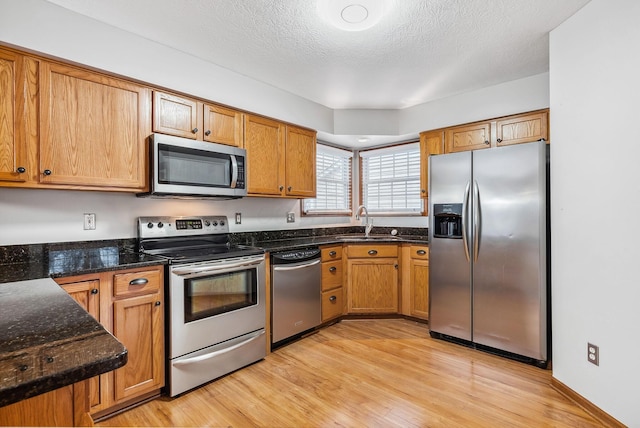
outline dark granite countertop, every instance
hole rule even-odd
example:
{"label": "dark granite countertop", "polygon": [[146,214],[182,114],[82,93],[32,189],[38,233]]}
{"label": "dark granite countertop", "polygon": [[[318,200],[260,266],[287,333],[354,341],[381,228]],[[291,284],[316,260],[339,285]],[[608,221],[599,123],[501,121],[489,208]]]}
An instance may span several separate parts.
{"label": "dark granite countertop", "polygon": [[264,248],[268,252],[281,251],[312,246],[349,243],[350,244],[386,244],[390,243],[394,244],[409,243],[421,244],[423,245],[428,244],[428,238],[426,237],[411,235],[400,236],[384,235],[371,235],[370,238],[365,238],[363,234],[358,233],[356,234],[349,234],[329,236],[315,236],[258,242],[254,245]]}
{"label": "dark granite countertop", "polygon": [[127,361],[127,352],[124,346],[83,309],[57,284],[50,278],[0,284],[0,407],[80,381],[124,366]]}

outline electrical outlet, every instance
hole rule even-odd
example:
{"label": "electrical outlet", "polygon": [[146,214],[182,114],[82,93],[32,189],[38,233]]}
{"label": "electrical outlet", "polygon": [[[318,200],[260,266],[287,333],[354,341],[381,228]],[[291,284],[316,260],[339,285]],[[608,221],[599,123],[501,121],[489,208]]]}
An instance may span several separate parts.
{"label": "electrical outlet", "polygon": [[242,219],[241,218],[241,213],[235,213],[235,224],[241,224]]}
{"label": "electrical outlet", "polygon": [[294,223],[295,221],[295,213],[293,212],[288,212],[287,215],[287,223]]}
{"label": "electrical outlet", "polygon": [[84,230],[95,230],[96,228],[96,214],[94,213],[84,213]]}
{"label": "electrical outlet", "polygon": [[597,366],[599,366],[599,347],[588,342],[587,347],[587,358],[589,362]]}

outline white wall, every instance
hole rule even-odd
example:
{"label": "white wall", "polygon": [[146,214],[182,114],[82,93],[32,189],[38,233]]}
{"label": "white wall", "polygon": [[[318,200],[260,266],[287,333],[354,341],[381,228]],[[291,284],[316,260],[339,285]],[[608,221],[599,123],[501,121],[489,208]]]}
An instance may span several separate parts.
{"label": "white wall", "polygon": [[[640,287],[638,283],[638,265],[640,258],[639,233],[635,224],[640,208],[640,139],[635,131],[640,115],[640,3],[636,0],[593,0],[550,34],[550,106],[551,116],[552,262],[553,376],[626,425],[640,427],[640,404],[638,390],[640,383]],[[600,346],[600,367],[587,363],[586,355],[587,341]]]}

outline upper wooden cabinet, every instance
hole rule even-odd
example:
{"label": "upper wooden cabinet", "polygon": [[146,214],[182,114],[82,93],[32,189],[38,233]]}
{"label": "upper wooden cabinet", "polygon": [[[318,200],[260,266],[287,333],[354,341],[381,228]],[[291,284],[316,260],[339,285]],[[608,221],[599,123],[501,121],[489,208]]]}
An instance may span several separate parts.
{"label": "upper wooden cabinet", "polygon": [[315,167],[316,133],[305,129],[286,125],[274,120],[247,114],[245,118],[245,148],[247,152],[247,178],[248,194],[255,196],[305,197],[314,197],[316,193]]}
{"label": "upper wooden cabinet", "polygon": [[29,62],[21,55],[14,52],[0,49],[0,181],[24,182],[28,179],[30,166],[28,162],[28,150],[27,143],[24,133],[24,127],[29,125],[28,118],[24,116],[24,95],[28,94],[27,80],[30,76],[33,81],[35,75],[29,75]]}
{"label": "upper wooden cabinet", "polygon": [[453,127],[445,129],[445,142],[446,152],[449,153],[487,148],[491,147],[491,126],[490,122],[479,122],[477,123]]}
{"label": "upper wooden cabinet", "polygon": [[495,121],[496,131],[496,146],[502,146],[537,141],[541,139],[548,140],[548,111],[535,112],[523,114],[500,119]]}
{"label": "upper wooden cabinet", "polygon": [[153,131],[155,132],[193,139],[239,147],[243,147],[243,113],[236,110],[158,91],[153,92]]}
{"label": "upper wooden cabinet", "polygon": [[40,65],[40,107],[39,183],[79,186],[77,188],[113,188],[141,190],[146,186],[146,159],[145,140],[150,133],[151,91],[147,88],[100,74],[64,65],[42,61]]}
{"label": "upper wooden cabinet", "polygon": [[[428,164],[429,156],[431,155],[444,153],[444,130],[434,130],[421,133],[420,136],[421,171],[420,179],[421,185],[421,197],[426,199],[428,196],[428,181],[429,177]],[[427,209],[428,204],[425,200],[425,212]]]}

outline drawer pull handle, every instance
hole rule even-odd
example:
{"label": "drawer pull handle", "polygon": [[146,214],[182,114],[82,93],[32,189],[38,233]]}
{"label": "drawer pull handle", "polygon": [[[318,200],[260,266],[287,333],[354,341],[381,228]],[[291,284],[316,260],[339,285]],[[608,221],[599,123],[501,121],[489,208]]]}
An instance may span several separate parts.
{"label": "drawer pull handle", "polygon": [[335,302],[337,299],[335,295],[333,295],[329,297],[329,301],[331,302]]}
{"label": "drawer pull handle", "polygon": [[19,368],[19,370],[23,372],[28,370],[28,366],[26,365],[20,365]]}
{"label": "drawer pull handle", "polygon": [[24,167],[23,167],[18,167],[16,171],[21,174],[27,171],[26,170]]}
{"label": "drawer pull handle", "polygon": [[377,255],[378,251],[376,250],[370,250],[369,249],[368,254],[372,256]]}
{"label": "drawer pull handle", "polygon": [[330,251],[329,254],[330,257],[335,257],[337,254],[337,252],[335,251]]}
{"label": "drawer pull handle", "polygon": [[43,171],[43,175],[48,176],[52,174],[52,171],[50,169],[46,169]]}
{"label": "drawer pull handle", "polygon": [[333,273],[334,272],[336,272],[337,268],[334,266],[333,266],[329,268],[329,271]]}
{"label": "drawer pull handle", "polygon": [[419,255],[426,255],[426,251],[424,250],[418,250],[415,252]]}
{"label": "drawer pull handle", "polygon": [[129,285],[134,286],[146,285],[149,282],[147,278],[138,278],[129,282]]}

